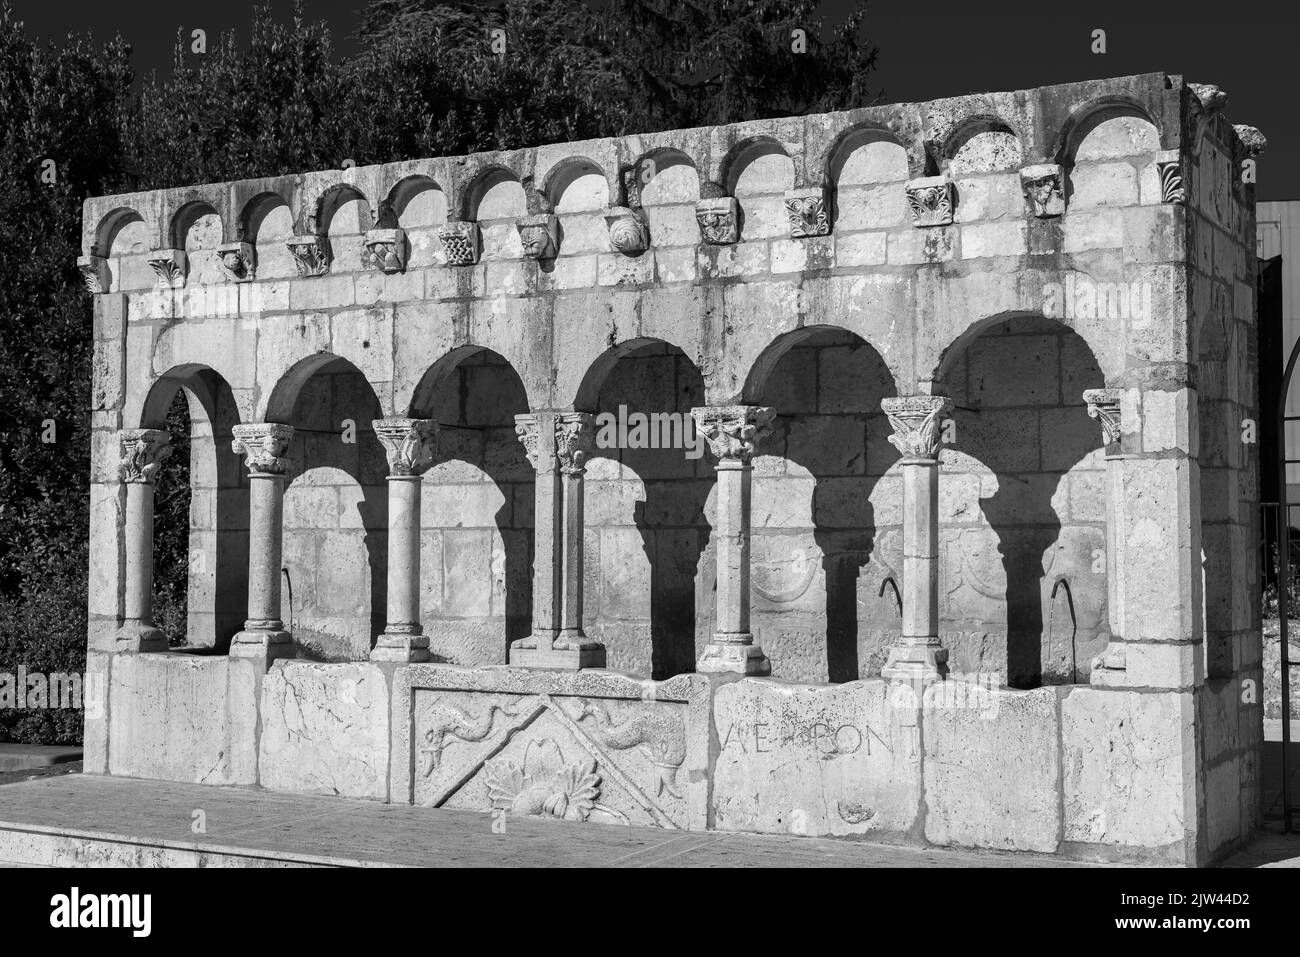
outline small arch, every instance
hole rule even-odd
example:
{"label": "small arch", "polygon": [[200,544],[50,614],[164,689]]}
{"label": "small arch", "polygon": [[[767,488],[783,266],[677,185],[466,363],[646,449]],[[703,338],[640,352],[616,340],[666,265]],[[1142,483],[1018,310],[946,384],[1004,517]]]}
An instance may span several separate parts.
{"label": "small arch", "polygon": [[1068,167],[1077,162],[1098,159],[1086,151],[1080,156],[1079,146],[1103,124],[1126,117],[1145,122],[1154,134],[1153,139],[1139,126],[1138,139],[1141,145],[1126,155],[1160,150],[1167,138],[1160,120],[1141,104],[1123,97],[1105,97],[1088,103],[1072,112],[1060,128],[1052,152],[1055,161]]}
{"label": "small arch", "polygon": [[740,141],[731,148],[721,164],[720,177],[729,195],[738,196],[745,194],[781,194],[794,187],[795,178],[794,161],[780,142],[771,136],[756,136]]}
{"label": "small arch", "polygon": [[541,192],[551,204],[556,213],[580,212],[602,210],[617,203],[611,199],[608,177],[600,165],[586,156],[573,156],[559,161],[546,175]]}
{"label": "small arch", "polygon": [[1020,136],[1010,125],[995,115],[983,114],[967,118],[947,137],[941,148],[939,159],[940,172],[947,172],[954,176],[991,172],[1003,172],[1018,169],[1022,164],[1022,149]]}
{"label": "small arch", "polygon": [[105,257],[142,254],[152,250],[152,242],[148,226],[139,212],[129,207],[119,207],[102,216],[96,228],[90,254]]}
{"label": "small arch", "polygon": [[368,229],[373,221],[368,197],[354,185],[346,183],[336,183],[323,189],[312,204],[309,221],[313,233],[321,238],[334,235],[355,235]]}
{"label": "small arch", "polygon": [[387,194],[385,202],[402,228],[409,230],[439,225],[447,222],[447,198],[443,189],[432,177],[422,174],[413,174],[400,179]]}
{"label": "small arch", "polygon": [[171,248],[187,250],[194,249],[214,249],[225,241],[224,231],[220,215],[215,207],[205,201],[194,201],[182,205],[173,216],[168,234],[168,240]]}
{"label": "small arch", "polygon": [[671,147],[662,147],[650,151],[638,159],[634,167],[638,179],[640,198],[642,207],[676,204],[693,203],[699,199],[702,186],[699,171],[694,161],[682,151]]}
{"label": "small arch", "polygon": [[297,273],[293,258],[284,242],[294,234],[292,211],[281,194],[267,191],[256,195],[245,204],[239,218],[241,239],[254,246],[257,277],[262,278],[291,278]]}
{"label": "small arch", "polygon": [[905,146],[892,130],[872,124],[857,124],[839,135],[829,152],[825,174],[828,184],[837,187],[906,181],[909,177],[908,160]]}
{"label": "small arch", "polygon": [[500,164],[492,164],[481,169],[475,174],[465,191],[464,208],[464,218],[471,221],[516,218],[526,214],[526,197],[519,177],[512,169]]}
{"label": "small arch", "polygon": [[573,399],[572,408],[577,412],[598,412],[598,402],[601,388],[620,360],[653,348],[669,348],[686,353],[679,346],[666,340],[652,337],[635,337],[610,347],[594,360],[585,372]]}

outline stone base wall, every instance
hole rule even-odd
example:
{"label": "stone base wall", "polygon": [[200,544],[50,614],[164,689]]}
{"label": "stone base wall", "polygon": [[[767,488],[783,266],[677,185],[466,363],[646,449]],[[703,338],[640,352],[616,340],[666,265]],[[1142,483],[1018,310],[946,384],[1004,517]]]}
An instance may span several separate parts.
{"label": "stone base wall", "polygon": [[1089,859],[1201,865],[1234,849],[1257,824],[1257,809],[1240,806],[1234,794],[1252,756],[1238,753],[1199,769],[1208,729],[1227,726],[1232,690],[1157,691],[1060,685],[1019,692],[958,680],[931,687],[919,698],[911,686],[874,679],[821,685],[686,675],[659,682],[606,671],[563,672],[511,668],[279,661],[263,675],[246,661],[172,653],[96,657],[96,666],[110,673],[104,716],[110,740],[87,733],[88,771],[200,783],[253,785],[291,793],[329,794],[399,803],[596,822],[836,837],[1062,854]]}

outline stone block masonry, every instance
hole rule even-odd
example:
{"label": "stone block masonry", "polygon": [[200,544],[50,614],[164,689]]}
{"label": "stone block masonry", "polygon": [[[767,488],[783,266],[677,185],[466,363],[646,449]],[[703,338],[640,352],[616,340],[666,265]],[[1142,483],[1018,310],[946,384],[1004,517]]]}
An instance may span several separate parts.
{"label": "stone block masonry", "polygon": [[[1226,120],[1222,91],[1154,73],[1038,89],[88,199],[81,264],[95,302],[89,650],[110,691],[103,717],[88,718],[86,768],[99,772],[665,827],[784,831],[1198,864],[1232,851],[1257,827],[1262,663],[1255,561],[1256,448],[1240,438],[1255,409],[1253,187],[1238,174],[1263,138]],[[180,388],[192,408],[190,548],[210,557],[190,579],[190,648],[168,653],[152,620],[153,480],[170,462],[165,413]],[[596,421],[624,410],[694,426],[702,444],[596,442]]]}

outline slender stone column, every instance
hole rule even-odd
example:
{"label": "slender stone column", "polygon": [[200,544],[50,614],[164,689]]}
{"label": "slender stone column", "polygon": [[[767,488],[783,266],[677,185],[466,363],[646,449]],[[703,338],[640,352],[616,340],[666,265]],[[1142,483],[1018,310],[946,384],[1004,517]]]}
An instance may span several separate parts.
{"label": "slender stone column", "polygon": [[1107,647],[1092,659],[1090,682],[1096,684],[1107,684],[1113,676],[1103,672],[1123,672],[1125,668],[1125,650],[1122,638],[1123,631],[1124,581],[1121,555],[1126,512],[1123,467],[1126,457],[1122,451],[1121,402],[1124,393],[1122,389],[1090,389],[1082,393],[1090,416],[1102,425],[1106,463],[1106,524],[1105,535],[1108,625],[1110,636]]}
{"label": "slender stone column", "polygon": [[373,428],[386,453],[388,464],[388,520],[387,623],[370,655],[370,660],[412,662],[429,660],[429,640],[423,633],[420,616],[421,571],[420,567],[421,495],[423,475],[433,463],[436,441],[436,424],[430,420],[391,418],[373,421]]}
{"label": "slender stone column", "polygon": [[775,418],[775,409],[751,406],[697,407],[691,410],[697,428],[707,441],[717,461],[716,470],[717,491],[716,562],[717,571],[715,632],[696,664],[697,671],[707,673],[736,673],[760,676],[771,674],[770,662],[750,632],[750,560],[752,457],[761,438]]}
{"label": "slender stone column", "polygon": [[121,481],[126,485],[125,538],[126,555],[124,621],[116,636],[116,645],[120,650],[142,652],[167,651],[168,639],[154,624],[152,617],[154,504],[154,479],[163,461],[171,454],[170,437],[166,431],[154,429],[121,430],[119,437],[121,454],[119,470]]}
{"label": "slender stone column", "polygon": [[232,447],[235,453],[244,455],[250,478],[248,616],[243,630],[233,637],[229,652],[231,657],[256,658],[267,664],[276,659],[295,656],[292,635],[284,629],[280,616],[281,596],[282,523],[284,479],[288,463],[285,455],[294,430],[288,425],[272,423],[234,425]]}
{"label": "slender stone column", "polygon": [[953,403],[945,396],[914,395],[883,399],[882,408],[895,432],[888,439],[902,453],[903,501],[903,615],[901,640],[891,647],[881,673],[885,679],[922,683],[946,677],[948,650],[943,648],[938,633],[938,493],[939,453],[943,444],[942,430],[944,417]]}
{"label": "slender stone column", "polygon": [[604,646],[582,633],[583,544],[583,475],[593,436],[591,416],[583,413],[539,412],[516,416],[516,431],[536,472],[534,546],[533,627],[530,635],[511,644],[508,663],[515,666],[565,669],[604,668],[606,659]]}
{"label": "slender stone column", "polygon": [[556,452],[561,476],[562,560],[560,632],[553,645],[554,649],[567,652],[591,652],[591,658],[599,651],[600,665],[583,665],[579,667],[604,667],[604,648],[602,644],[586,636],[583,630],[584,542],[584,486],[585,464],[594,447],[594,417],[586,412],[560,413],[556,422]]}

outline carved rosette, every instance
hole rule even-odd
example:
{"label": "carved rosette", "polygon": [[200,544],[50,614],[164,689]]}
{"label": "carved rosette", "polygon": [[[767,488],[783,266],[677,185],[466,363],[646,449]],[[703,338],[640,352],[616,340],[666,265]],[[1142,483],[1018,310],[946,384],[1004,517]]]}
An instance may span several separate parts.
{"label": "carved rosette", "polygon": [[581,474],[585,469],[586,462],[594,448],[595,433],[594,416],[588,413],[573,412],[560,414],[556,419],[555,426],[556,452],[559,466],[562,472],[572,475]]}
{"label": "carved rosette", "polygon": [[644,252],[650,245],[649,224],[644,212],[626,207],[610,207],[605,216],[611,248],[626,255],[634,255]]}
{"label": "carved rosette", "polygon": [[94,255],[78,257],[77,266],[88,291],[94,294],[108,292],[110,285],[110,274],[107,261],[104,257]]}
{"label": "carved rosette", "polygon": [[286,453],[294,432],[292,426],[276,423],[236,424],[232,430],[232,450],[237,454],[243,455],[250,474],[261,475],[283,476],[287,470],[288,464]]}
{"label": "carved rosette", "polygon": [[914,226],[919,227],[928,227],[948,225],[952,223],[954,206],[952,191],[952,183],[943,176],[935,176],[914,179],[907,182],[905,188],[908,203],[912,213]]}
{"label": "carved rosette", "polygon": [[165,459],[171,455],[170,436],[167,431],[156,429],[130,429],[119,432],[120,459],[119,474],[122,482],[151,484]]}
{"label": "carved rosette", "polygon": [[217,248],[223,270],[230,281],[239,282],[246,282],[255,279],[255,256],[253,244],[244,242],[223,244]]}
{"label": "carved rosette", "polygon": [[408,257],[408,243],[405,231],[400,228],[380,228],[367,231],[365,235],[363,268],[371,266],[386,274],[404,273]]}
{"label": "carved rosette", "polygon": [[1185,198],[1184,179],[1180,154],[1177,150],[1161,151],[1156,158],[1156,169],[1161,191],[1161,202],[1171,204],[1184,204]]}
{"label": "carved rosette", "polygon": [[158,289],[178,289],[184,287],[188,263],[186,254],[183,250],[173,249],[163,249],[150,252],[147,262],[156,274]]}
{"label": "carved rosette", "polygon": [[328,243],[324,237],[317,236],[295,237],[286,240],[286,245],[293,257],[299,276],[304,278],[323,275],[327,272],[330,260]]}
{"label": "carved rosette", "polygon": [[465,221],[450,221],[438,228],[437,232],[448,266],[474,265],[477,261],[479,252],[479,228],[477,223]]}
{"label": "carved rosette", "polygon": [[419,476],[429,469],[433,463],[436,447],[437,427],[435,421],[409,418],[387,418],[372,422],[377,439],[384,448],[391,476]]}
{"label": "carved rosette", "polygon": [[770,429],[776,413],[774,408],[751,406],[693,407],[691,414],[699,431],[706,439],[714,456],[720,461],[736,461],[747,465],[755,453],[758,444]]}
{"label": "carved rosette", "polygon": [[943,444],[942,434],[944,417],[952,408],[952,400],[945,396],[913,395],[883,399],[881,405],[894,432],[888,439],[902,454],[904,459],[936,461]]}
{"label": "carved rosette", "polygon": [[524,256],[534,260],[551,259],[556,256],[558,248],[558,218],[552,213],[538,213],[525,216],[517,221],[516,226]]}
{"label": "carved rosette", "polygon": [[1060,164],[1039,164],[1023,167],[1020,171],[1021,186],[1028,206],[1036,218],[1048,218],[1062,215],[1065,210],[1062,170]]}
{"label": "carved rosette", "polygon": [[739,212],[738,201],[733,197],[706,198],[698,201],[695,208],[696,219],[704,242],[711,245],[725,245],[737,243],[739,236]]}
{"label": "carved rosette", "polygon": [[830,221],[825,198],[825,191],[819,187],[789,190],[783,196],[792,238],[804,238],[830,234]]}
{"label": "carved rosette", "polygon": [[1120,389],[1092,389],[1084,391],[1083,398],[1087,406],[1089,416],[1097,420],[1102,426],[1105,444],[1109,449],[1120,442],[1122,431],[1121,404],[1124,392]]}

